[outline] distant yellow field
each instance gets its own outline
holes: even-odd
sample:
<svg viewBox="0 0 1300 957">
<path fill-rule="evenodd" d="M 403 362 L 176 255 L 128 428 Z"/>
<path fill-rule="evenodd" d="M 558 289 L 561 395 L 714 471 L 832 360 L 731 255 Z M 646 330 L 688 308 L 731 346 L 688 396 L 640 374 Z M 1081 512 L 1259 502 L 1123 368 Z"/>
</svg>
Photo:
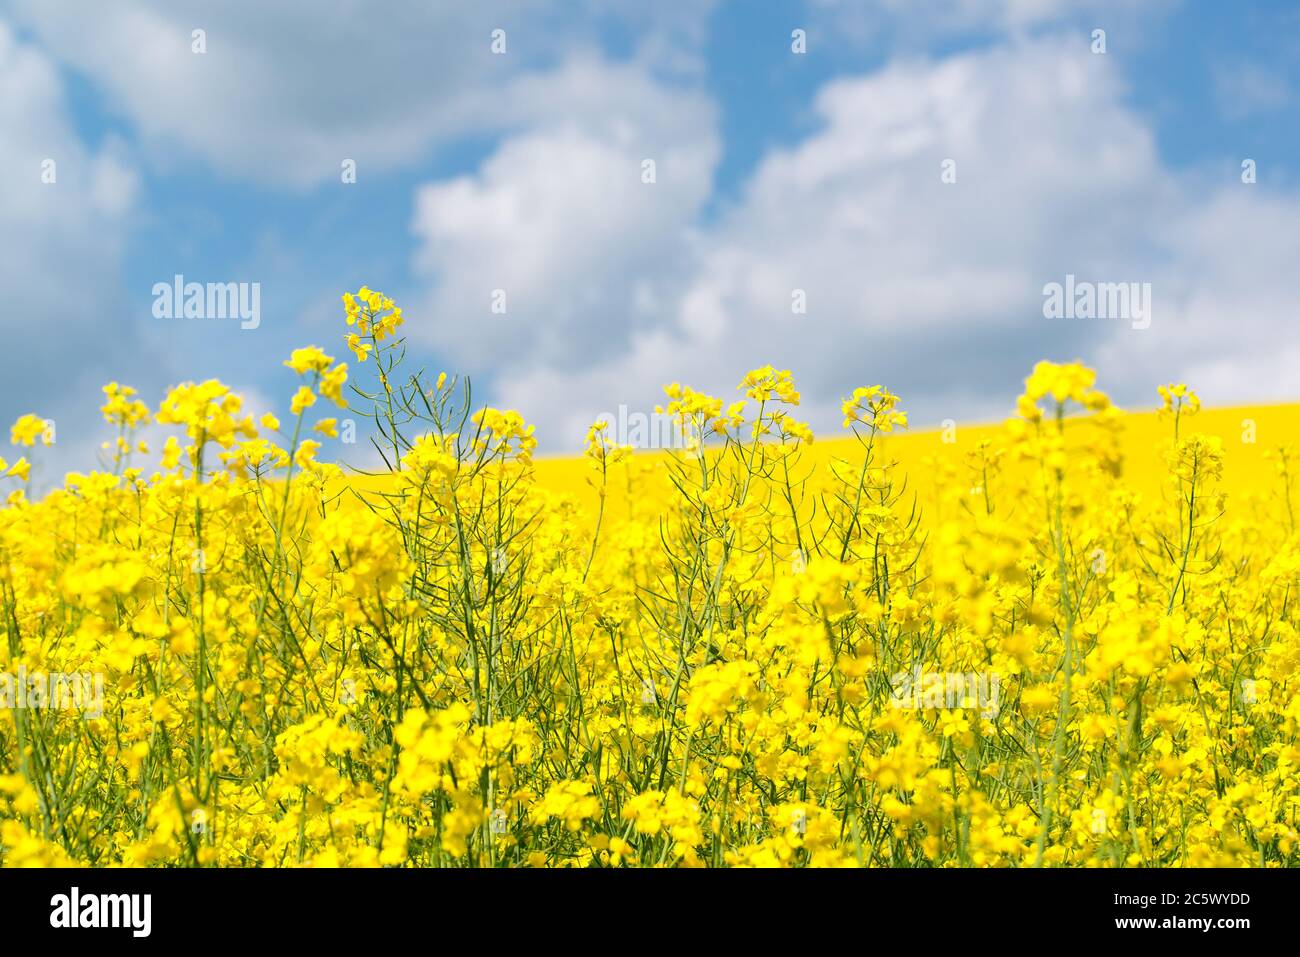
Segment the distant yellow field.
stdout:
<svg viewBox="0 0 1300 957">
<path fill-rule="evenodd" d="M 1189 428 L 1220 438 L 1227 452 L 1224 468 L 1224 485 L 1233 497 L 1269 496 L 1282 493 L 1274 466 L 1263 458 L 1265 452 L 1285 444 L 1300 445 L 1300 403 L 1203 409 L 1189 424 Z M 897 461 L 924 501 L 931 499 L 942 463 L 954 466 L 982 439 L 997 437 L 1002 424 L 960 425 L 954 430 L 921 429 L 890 435 L 885 441 L 888 455 Z M 1167 474 L 1159 449 L 1171 436 L 1171 422 L 1154 411 L 1126 412 L 1120 434 L 1124 483 L 1143 496 L 1156 494 Z M 592 469 L 582 457 L 537 457 L 537 483 L 552 491 L 574 497 L 584 512 L 596 503 L 596 495 L 588 481 Z M 804 457 L 807 464 L 815 465 L 819 473 L 831 459 L 859 460 L 860 450 L 853 438 L 819 436 Z M 668 453 L 639 451 L 634 459 L 666 483 L 666 471 L 655 466 L 664 462 Z M 611 494 L 609 509 L 619 515 L 623 498 Z"/>
</svg>

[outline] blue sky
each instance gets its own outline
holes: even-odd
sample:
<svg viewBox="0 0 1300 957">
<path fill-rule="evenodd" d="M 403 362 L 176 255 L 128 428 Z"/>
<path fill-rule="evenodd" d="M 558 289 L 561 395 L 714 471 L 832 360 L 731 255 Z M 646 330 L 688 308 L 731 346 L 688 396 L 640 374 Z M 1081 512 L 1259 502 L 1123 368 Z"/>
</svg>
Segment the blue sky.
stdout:
<svg viewBox="0 0 1300 957">
<path fill-rule="evenodd" d="M 217 376 L 246 392 L 252 408 L 285 412 L 293 376 L 278 365 L 293 347 L 314 342 L 342 356 L 340 294 L 367 282 L 405 305 L 412 350 L 428 368 L 471 373 L 481 400 L 516 407 L 538 425 L 544 450 L 572 451 L 597 413 L 651 409 L 672 379 L 730 396 L 744 369 L 766 361 L 793 369 L 814 427 L 833 430 L 838 396 L 877 380 L 899 391 L 918 425 L 1001 417 L 1035 358 L 1082 359 L 1098 366 L 1101 385 L 1126 404 L 1150 405 L 1157 383 L 1188 378 L 1209 403 L 1300 398 L 1300 348 L 1291 278 L 1300 248 L 1300 9 L 1292 3 L 1153 3 L 968 0 L 836 2 L 549 3 L 283 3 L 125 0 L 112 4 L 0 0 L 0 278 L 9 304 L 0 411 L 7 420 L 32 410 L 59 423 L 52 466 L 89 468 L 101 433 L 94 410 L 99 385 L 112 379 L 136 385 L 153 405 L 174 382 Z M 1041 288 L 1068 273 L 1100 282 L 1151 282 L 1151 328 L 1114 320 L 1046 320 Z M 178 273 L 193 281 L 260 283 L 262 324 L 154 318 L 152 287 Z M 507 315 L 489 311 L 494 288 L 507 290 Z M 340 162 L 357 160 L 357 183 L 340 182 Z M 40 182 L 42 160 L 57 160 L 57 183 Z M 807 53 L 791 52 L 793 29 L 807 31 Z M 190 51 L 194 28 L 206 30 L 207 53 Z M 640 182 L 643 159 L 656 160 L 656 183 Z M 1257 183 L 1241 182 L 1242 160 L 1256 161 Z M 954 159 L 957 183 L 940 182 L 940 164 Z M 1106 53 L 1090 50 L 1092 30 L 1105 29 Z M 489 49 L 496 28 L 506 30 L 506 53 Z M 790 310 L 794 289 L 805 291 L 807 313 Z"/>
</svg>

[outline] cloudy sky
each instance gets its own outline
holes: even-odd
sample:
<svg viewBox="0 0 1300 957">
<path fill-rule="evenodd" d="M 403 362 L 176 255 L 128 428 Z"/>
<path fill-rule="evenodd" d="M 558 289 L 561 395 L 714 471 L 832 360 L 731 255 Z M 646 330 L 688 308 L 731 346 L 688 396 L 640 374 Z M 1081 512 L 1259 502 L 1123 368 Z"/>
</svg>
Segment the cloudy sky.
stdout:
<svg viewBox="0 0 1300 957">
<path fill-rule="evenodd" d="M 901 394 L 917 426 L 1002 417 L 1035 359 L 1087 360 L 1120 403 L 1150 406 L 1156 383 L 1188 379 L 1209 403 L 1300 398 L 1300 319 L 1294 287 L 1300 253 L 1300 10 L 1293 2 L 948 0 L 462 2 L 117 0 L 113 3 L 0 0 L 0 288 L 4 291 L 3 420 L 31 410 L 56 421 L 60 465 L 88 468 L 103 430 L 94 411 L 103 382 L 133 383 L 153 405 L 171 383 L 216 376 L 244 391 L 254 409 L 286 410 L 293 374 L 278 365 L 293 347 L 314 342 L 343 357 L 340 294 L 366 283 L 404 305 L 411 348 L 426 368 L 470 373 L 480 400 L 521 409 L 551 452 L 573 451 L 598 413 L 651 410 L 674 379 L 730 397 L 745 369 L 768 362 L 792 369 L 815 427 L 834 429 L 836 400 L 855 386 L 883 381 Z M 260 283 L 261 322 L 155 318 L 153 286 L 180 273 L 187 281 Z M 1046 319 L 1043 287 L 1071 275 L 1080 281 L 1151 283 L 1150 327 L 1123 319 Z M 505 290 L 506 313 L 492 311 L 494 291 Z"/>
</svg>

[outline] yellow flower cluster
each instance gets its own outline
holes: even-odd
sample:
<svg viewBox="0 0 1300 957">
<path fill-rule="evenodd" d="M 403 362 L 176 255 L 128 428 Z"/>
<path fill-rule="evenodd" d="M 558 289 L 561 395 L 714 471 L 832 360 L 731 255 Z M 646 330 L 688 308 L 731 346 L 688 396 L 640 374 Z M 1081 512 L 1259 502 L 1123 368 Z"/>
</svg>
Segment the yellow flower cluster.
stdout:
<svg viewBox="0 0 1300 957">
<path fill-rule="evenodd" d="M 39 499 L 22 495 L 31 463 L 1 464 L 0 671 L 30 684 L 56 674 L 100 677 L 100 700 L 33 703 L 31 687 L 0 686 L 0 864 L 24 865 L 421 866 L 1293 866 L 1300 851 L 1300 540 L 1291 511 L 1294 447 L 1274 452 L 1273 495 L 1250 501 L 1224 485 L 1225 443 L 1191 430 L 1201 402 L 1184 384 L 1161 387 L 1168 441 L 1142 461 L 1126 461 L 1116 438 L 1126 423 L 1081 364 L 1037 364 L 1007 425 L 906 476 L 890 452 L 908 418 L 888 388 L 864 385 L 841 402 L 849 452 L 815 462 L 791 373 L 766 366 L 744 376 L 735 403 L 673 383 L 666 407 L 692 439 L 683 450 L 647 454 L 614 444 L 604 423 L 591 428 L 582 464 L 596 496 L 539 483 L 533 429 L 517 411 L 473 407 L 464 382 L 394 373 L 403 352 L 401 309 L 367 287 L 345 297 L 346 343 L 377 381 L 348 384 L 348 369 L 316 346 L 295 350 L 285 363 L 299 377 L 286 420 L 245 415 L 240 397 L 218 381 L 181 384 L 152 411 L 128 386 L 106 386 L 103 418 L 116 432 L 109 468 L 74 474 Z M 316 456 L 339 419 L 305 420 L 320 395 L 374 427 L 382 475 L 351 479 Z M 33 413 L 13 424 L 12 443 L 35 453 L 48 425 Z M 1126 478 L 1134 469 L 1159 470 L 1163 491 L 1142 497 Z M 139 430 L 174 427 L 152 464 Z"/>
<path fill-rule="evenodd" d="M 404 322 L 401 309 L 387 296 L 363 286 L 355 293 L 346 293 L 343 297 L 347 326 L 355 327 L 357 331 L 346 336 L 346 343 L 356 356 L 359 362 L 365 362 L 384 340 L 392 337 Z"/>
</svg>

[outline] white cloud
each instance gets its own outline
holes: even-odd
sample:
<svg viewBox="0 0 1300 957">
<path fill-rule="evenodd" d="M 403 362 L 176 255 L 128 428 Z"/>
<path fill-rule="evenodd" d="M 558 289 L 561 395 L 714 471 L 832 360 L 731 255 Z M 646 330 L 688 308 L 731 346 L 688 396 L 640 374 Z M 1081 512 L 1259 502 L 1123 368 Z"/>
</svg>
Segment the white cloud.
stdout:
<svg viewBox="0 0 1300 957">
<path fill-rule="evenodd" d="M 1121 88 L 1105 61 L 1054 42 L 1017 45 L 940 62 L 902 61 L 868 77 L 832 82 L 815 99 L 820 128 L 804 142 L 766 156 L 734 208 L 692 240 L 689 222 L 678 230 L 679 241 L 694 254 L 692 274 L 667 292 L 659 326 L 645 329 L 612 360 L 579 372 L 529 350 L 500 377 L 504 397 L 539 420 L 544 439 L 562 448 L 578 440 L 583 422 L 622 403 L 644 411 L 658 401 L 660 384 L 678 379 L 729 396 L 746 369 L 769 362 L 794 369 L 818 426 L 832 425 L 837 398 L 858 385 L 881 380 L 904 391 L 920 414 L 965 420 L 1000 412 L 1033 359 L 1062 348 L 1075 351 L 1103 330 L 1051 326 L 1041 316 L 1041 285 L 1070 271 L 1107 273 L 1117 268 L 1115 233 L 1139 233 L 1163 189 L 1150 133 L 1118 103 Z M 564 246 L 545 245 L 557 265 L 537 272 L 560 275 L 584 265 L 568 261 Z M 957 160 L 957 184 L 941 183 L 942 162 Z M 807 295 L 807 315 L 791 311 L 795 289 Z"/>
<path fill-rule="evenodd" d="M 90 272 L 111 263 L 117 248 L 112 232 L 105 236 L 103 229 L 119 223 L 132 203 L 137 179 L 115 143 L 93 153 L 80 142 L 67 120 L 60 77 L 50 59 L 31 46 L 20 44 L 4 21 L 0 19 L 0 128 L 9 131 L 0 141 L 0 209 L 0 243 L 7 254 L 0 259 L 4 287 L 20 294 L 31 285 L 36 264 L 78 258 Z M 39 296 L 78 296 L 77 290 L 60 283 L 61 288 L 41 288 Z M 19 322 L 21 314 L 7 308 L 0 322 Z"/>
<path fill-rule="evenodd" d="M 321 9 L 253 0 L 225 0 L 220 6 L 188 0 L 116 0 L 111 4 L 58 5 L 35 0 L 8 0 L 8 4 L 59 58 L 90 77 L 144 137 L 155 162 L 198 156 L 225 173 L 266 184 L 307 186 L 338 178 L 343 159 L 356 159 L 360 177 L 414 162 L 451 137 L 469 132 L 505 130 L 521 120 L 521 103 L 510 80 L 545 71 L 564 51 L 591 45 L 601 18 L 626 23 L 644 37 L 640 54 L 681 67 L 712 3 L 650 8 L 638 3 L 589 0 L 577 7 L 560 7 L 537 0 L 488 0 L 472 3 L 410 3 L 403 0 L 341 0 Z M 495 29 L 505 29 L 506 53 L 493 54 L 490 40 Z M 192 31 L 205 30 L 206 53 L 192 53 Z"/>
<path fill-rule="evenodd" d="M 131 332 L 119 323 L 120 291 L 119 268 L 137 190 L 137 178 L 124 148 L 110 138 L 94 150 L 82 143 L 69 119 L 63 86 L 56 65 L 41 50 L 18 40 L 7 22 L 0 18 L 0 130 L 6 131 L 0 138 L 0 287 L 6 294 L 0 318 L 7 344 L 0 365 L 4 386 L 0 402 L 0 427 L 6 428 L 20 413 L 33 412 L 55 420 L 59 447 L 41 454 L 48 461 L 70 465 L 89 443 L 85 427 L 93 422 L 101 384 L 116 376 L 115 359 L 139 350 Z"/>
<path fill-rule="evenodd" d="M 1300 196 L 1266 192 L 1263 186 L 1241 184 L 1229 169 L 1226 186 L 1210 189 L 1188 187 L 1181 206 L 1150 226 L 1167 251 L 1153 268 L 1153 323 L 1145 333 L 1114 337 L 1098 354 L 1098 363 L 1120 382 L 1139 384 L 1148 404 L 1153 386 L 1169 380 L 1190 382 L 1211 403 L 1295 399 L 1300 375 L 1300 341 L 1295 332 L 1298 317 L 1294 283 L 1295 263 L 1300 260 Z"/>
<path fill-rule="evenodd" d="M 415 268 L 429 279 L 432 292 L 411 314 L 420 317 L 407 331 L 475 370 L 527 362 L 571 369 L 621 353 L 635 330 L 658 320 L 662 287 L 688 264 L 685 232 L 709 194 L 719 151 L 712 106 L 698 94 L 664 87 L 638 67 L 579 57 L 521 95 L 536 97 L 538 120 L 532 128 L 505 139 L 474 175 L 428 185 L 418 191 L 413 229 L 419 241 Z M 496 289 L 505 292 L 505 315 L 490 311 Z M 646 160 L 653 162 L 653 182 L 645 182 Z"/>
<path fill-rule="evenodd" d="M 837 399 L 858 385 L 882 381 L 901 392 L 918 425 L 1003 417 L 1035 360 L 1081 358 L 1099 364 L 1103 385 L 1125 403 L 1151 404 L 1155 385 L 1175 378 L 1204 379 L 1207 400 L 1284 396 L 1279 376 L 1296 372 L 1297 348 L 1287 345 L 1293 298 L 1287 276 L 1300 248 L 1296 198 L 1251 192 L 1232 175 L 1210 184 L 1173 173 L 1161 163 L 1150 127 L 1128 107 L 1115 60 L 1089 54 L 1070 39 L 1045 38 L 937 61 L 903 60 L 867 77 L 832 82 L 815 99 L 820 128 L 802 143 L 766 156 L 734 206 L 714 225 L 661 223 L 694 257 L 688 277 L 675 268 L 658 285 L 659 323 L 637 322 L 607 355 L 579 353 L 575 335 L 599 336 L 608 312 L 572 305 L 556 350 L 528 329 L 500 331 L 502 364 L 495 399 L 526 411 L 550 449 L 573 449 L 590 421 L 623 405 L 645 412 L 661 399 L 661 384 L 678 380 L 729 397 L 746 369 L 768 362 L 793 370 L 805 393 L 805 413 L 818 428 L 835 430 Z M 1042 313 L 1042 287 L 1069 274 L 1099 282 L 1152 282 L 1155 312 L 1151 329 L 1135 330 L 1124 320 L 1046 320 Z M 604 277 L 607 251 L 524 230 L 532 295 L 542 302 L 583 285 L 583 276 Z M 566 193 L 566 218 L 576 224 L 603 211 L 600 236 L 638 236 L 636 212 L 593 191 L 584 197 Z M 487 205 L 528 179 L 518 166 L 499 171 L 495 157 L 472 184 L 455 187 Z M 941 183 L 941 163 L 957 160 L 957 184 Z M 790 310 L 794 289 L 807 293 L 807 315 Z M 486 260 L 507 247 L 486 242 L 474 252 Z"/>
</svg>

